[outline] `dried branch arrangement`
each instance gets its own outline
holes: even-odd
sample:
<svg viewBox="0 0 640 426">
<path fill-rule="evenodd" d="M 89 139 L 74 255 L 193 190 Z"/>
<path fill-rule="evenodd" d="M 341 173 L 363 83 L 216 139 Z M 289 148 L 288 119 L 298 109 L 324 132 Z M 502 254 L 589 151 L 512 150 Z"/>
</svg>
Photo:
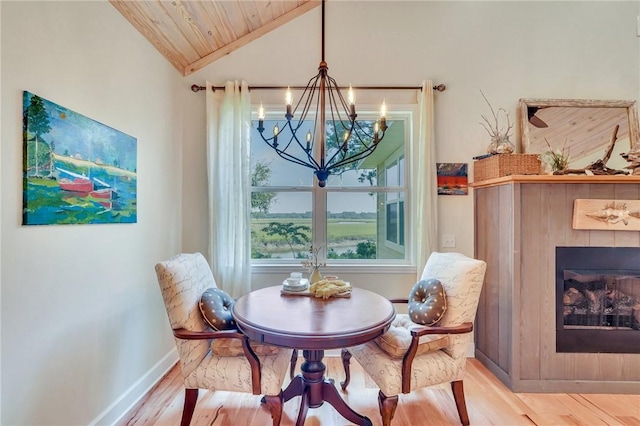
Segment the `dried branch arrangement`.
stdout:
<svg viewBox="0 0 640 426">
<path fill-rule="evenodd" d="M 480 92 L 485 101 L 488 105 L 491 111 L 493 118 L 493 122 L 490 121 L 486 115 L 482 114 L 481 116 L 484 122 L 478 123 L 482 125 L 491 137 L 493 139 L 497 140 L 503 137 L 510 137 L 510 131 L 513 127 L 513 123 L 510 122 L 510 113 L 503 108 L 499 108 L 496 112 L 481 89 Z M 500 125 L 500 121 L 501 114 L 506 120 L 506 130 L 504 125 Z"/>
<path fill-rule="evenodd" d="M 484 93 L 480 90 L 481 95 L 491 110 L 493 120 L 490 120 L 486 115 L 481 114 L 483 121 L 479 123 L 487 132 L 490 136 L 492 141 L 488 148 L 488 152 L 491 154 L 502 153 L 512 153 L 516 147 L 509 140 L 510 132 L 513 127 L 513 123 L 511 123 L 509 112 L 503 108 L 500 108 L 496 111 L 488 100 Z M 506 119 L 506 125 L 504 122 Z"/>
</svg>

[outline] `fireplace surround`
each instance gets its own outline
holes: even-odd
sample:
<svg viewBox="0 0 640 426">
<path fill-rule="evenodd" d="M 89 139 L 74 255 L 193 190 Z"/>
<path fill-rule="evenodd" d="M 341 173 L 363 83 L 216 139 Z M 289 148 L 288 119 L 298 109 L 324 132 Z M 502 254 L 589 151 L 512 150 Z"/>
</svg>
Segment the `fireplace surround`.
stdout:
<svg viewBox="0 0 640 426">
<path fill-rule="evenodd" d="M 475 257 L 487 261 L 487 269 L 474 329 L 476 357 L 514 392 L 623 393 L 639 394 L 640 390 L 640 353 L 606 352 L 561 352 L 557 350 L 556 341 L 558 295 L 556 289 L 556 247 L 640 248 L 640 231 L 576 229 L 572 227 L 575 199 L 640 200 L 640 176 L 509 176 L 471 185 L 474 193 Z M 615 269 L 640 270 L 640 261 L 629 260 L 636 264 L 620 265 Z M 579 271 L 593 269 L 591 265 L 570 265 L 566 268 Z M 607 330 L 607 335 L 589 340 L 608 340 L 613 333 L 621 330 Z M 609 266 L 601 265 L 597 269 L 608 270 Z"/>
<path fill-rule="evenodd" d="M 556 350 L 561 353 L 574 352 L 599 353 L 640 353 L 640 248 L 630 247 L 556 247 Z"/>
</svg>

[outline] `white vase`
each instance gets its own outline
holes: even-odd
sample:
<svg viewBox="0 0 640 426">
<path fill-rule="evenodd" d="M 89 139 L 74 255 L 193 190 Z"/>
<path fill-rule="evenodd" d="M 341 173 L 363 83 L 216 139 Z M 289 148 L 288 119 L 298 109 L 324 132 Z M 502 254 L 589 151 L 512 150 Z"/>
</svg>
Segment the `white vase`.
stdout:
<svg viewBox="0 0 640 426">
<path fill-rule="evenodd" d="M 309 278 L 310 285 L 322 279 L 323 278 L 319 271 L 319 268 L 315 266 Z"/>
</svg>

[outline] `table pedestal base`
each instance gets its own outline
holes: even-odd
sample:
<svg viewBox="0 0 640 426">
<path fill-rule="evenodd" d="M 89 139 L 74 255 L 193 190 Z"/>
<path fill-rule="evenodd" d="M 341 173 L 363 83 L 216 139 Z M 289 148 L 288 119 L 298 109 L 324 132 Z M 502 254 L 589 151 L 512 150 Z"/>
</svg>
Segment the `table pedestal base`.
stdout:
<svg viewBox="0 0 640 426">
<path fill-rule="evenodd" d="M 338 392 L 334 385 L 333 380 L 324 378 L 324 374 L 326 367 L 322 361 L 324 354 L 324 350 L 303 350 L 304 361 L 301 367 L 302 374 L 295 377 L 288 386 L 282 393 L 283 401 L 285 402 L 298 395 L 302 396 L 298 417 L 296 422 L 296 426 L 303 426 L 307 413 L 309 408 L 316 408 L 321 406 L 325 401 L 332 405 L 343 417 L 351 422 L 364 426 L 373 426 L 370 419 L 357 413 L 347 405 Z"/>
</svg>

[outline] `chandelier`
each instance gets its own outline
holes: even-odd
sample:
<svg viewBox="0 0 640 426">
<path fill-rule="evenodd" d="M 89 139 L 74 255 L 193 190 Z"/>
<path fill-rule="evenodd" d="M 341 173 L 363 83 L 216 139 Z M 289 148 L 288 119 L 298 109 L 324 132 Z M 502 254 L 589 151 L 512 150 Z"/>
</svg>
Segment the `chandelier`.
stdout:
<svg viewBox="0 0 640 426">
<path fill-rule="evenodd" d="M 347 165 L 360 161 L 373 153 L 384 136 L 386 129 L 386 106 L 383 101 L 380 112 L 380 118 L 373 123 L 357 122 L 354 89 L 349 85 L 347 102 L 334 78 L 329 76 L 327 63 L 324 58 L 325 12 L 325 0 L 322 0 L 322 55 L 317 75 L 310 79 L 295 108 L 292 104 L 293 98 L 290 87 L 285 93 L 286 111 L 282 129 L 278 123 L 274 126 L 272 136 L 264 136 L 264 126 L 265 110 L 261 103 L 258 109 L 258 131 L 262 138 L 281 158 L 299 165 L 313 169 L 320 187 L 325 187 L 329 175 L 340 173 L 345 170 Z M 308 114 L 312 111 L 312 106 L 315 112 L 312 128 L 303 136 Z M 327 135 L 327 126 L 332 130 Z"/>
</svg>

